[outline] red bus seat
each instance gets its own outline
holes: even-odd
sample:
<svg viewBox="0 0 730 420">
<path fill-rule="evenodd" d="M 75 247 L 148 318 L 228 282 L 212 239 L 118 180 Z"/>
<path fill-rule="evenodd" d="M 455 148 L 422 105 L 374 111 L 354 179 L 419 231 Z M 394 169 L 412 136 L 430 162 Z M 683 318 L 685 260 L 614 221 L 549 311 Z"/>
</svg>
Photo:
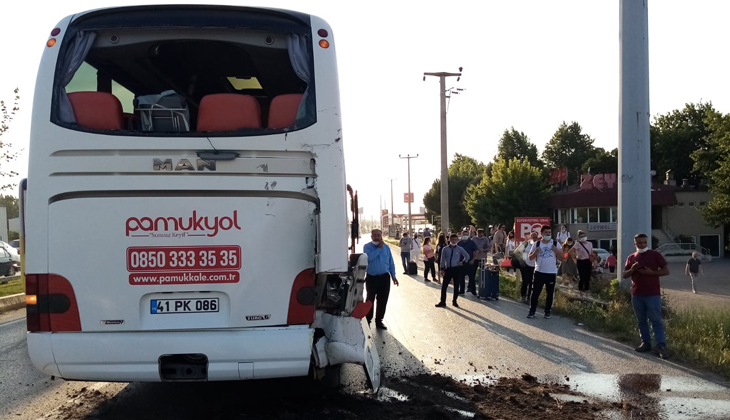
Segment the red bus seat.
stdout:
<svg viewBox="0 0 730 420">
<path fill-rule="evenodd" d="M 261 128 L 261 112 L 259 103 L 253 96 L 237 94 L 212 94 L 203 97 L 200 103 L 197 122 L 197 131 L 232 131 L 244 128 Z"/>
<path fill-rule="evenodd" d="M 77 123 L 81 126 L 86 128 L 100 130 L 119 130 L 124 129 L 123 112 L 121 103 L 114 95 L 104 92 L 75 92 L 68 94 L 68 96 L 72 106 Z"/>
<path fill-rule="evenodd" d="M 271 102 L 268 121 L 268 128 L 285 128 L 291 126 L 295 123 L 297 112 L 303 96 L 302 94 L 283 94 L 275 97 Z"/>
</svg>

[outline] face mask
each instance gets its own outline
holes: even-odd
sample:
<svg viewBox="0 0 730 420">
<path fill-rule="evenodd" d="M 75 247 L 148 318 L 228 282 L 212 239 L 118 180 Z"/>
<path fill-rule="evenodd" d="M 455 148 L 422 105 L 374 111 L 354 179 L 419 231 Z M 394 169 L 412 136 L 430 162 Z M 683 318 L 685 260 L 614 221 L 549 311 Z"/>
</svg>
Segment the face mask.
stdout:
<svg viewBox="0 0 730 420">
<path fill-rule="evenodd" d="M 372 241 L 372 242 L 375 246 L 379 246 L 380 242 L 378 241 Z"/>
<path fill-rule="evenodd" d="M 465 241 L 469 239 L 469 238 L 468 234 L 467 236 L 462 236 L 462 240 L 466 240 Z"/>
<path fill-rule="evenodd" d="M 567 230 L 564 228 L 562 228 L 561 231 L 564 232 Z"/>
<path fill-rule="evenodd" d="M 585 237 L 581 237 L 578 239 L 582 242 L 586 242 L 587 241 L 587 237 L 583 236 Z"/>
<path fill-rule="evenodd" d="M 643 253 L 645 252 L 649 249 L 648 247 L 642 248 L 638 248 L 637 246 L 637 250 L 639 253 Z"/>
<path fill-rule="evenodd" d="M 551 235 L 547 235 L 543 236 L 543 239 L 549 241 L 552 239 Z"/>
<path fill-rule="evenodd" d="M 455 247 L 457 245 L 455 243 L 451 243 L 449 244 L 451 247 Z"/>
</svg>

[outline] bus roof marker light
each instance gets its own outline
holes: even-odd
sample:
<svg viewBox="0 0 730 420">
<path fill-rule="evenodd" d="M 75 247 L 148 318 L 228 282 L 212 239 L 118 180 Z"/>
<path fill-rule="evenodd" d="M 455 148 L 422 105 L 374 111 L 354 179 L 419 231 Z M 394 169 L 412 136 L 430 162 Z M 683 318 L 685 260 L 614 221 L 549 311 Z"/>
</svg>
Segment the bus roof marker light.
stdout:
<svg viewBox="0 0 730 420">
<path fill-rule="evenodd" d="M 319 29 L 317 33 L 318 33 L 319 36 L 324 38 L 328 37 L 328 31 L 324 29 Z"/>
<path fill-rule="evenodd" d="M 56 43 L 56 39 L 54 38 L 50 38 L 47 42 L 47 47 L 53 47 Z"/>
<path fill-rule="evenodd" d="M 329 43 L 328 41 L 323 39 L 324 40 L 320 40 L 319 43 L 320 47 L 321 47 L 325 49 L 329 48 Z"/>
<path fill-rule="evenodd" d="M 55 37 L 56 36 L 61 32 L 60 28 L 54 28 L 51 32 L 51 36 Z"/>
</svg>

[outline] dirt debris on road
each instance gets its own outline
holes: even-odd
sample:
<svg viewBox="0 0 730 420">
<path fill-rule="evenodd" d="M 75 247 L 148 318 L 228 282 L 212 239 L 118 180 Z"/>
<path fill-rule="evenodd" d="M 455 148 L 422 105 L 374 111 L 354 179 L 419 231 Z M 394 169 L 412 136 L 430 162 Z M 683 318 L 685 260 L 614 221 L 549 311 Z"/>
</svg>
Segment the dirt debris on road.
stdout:
<svg viewBox="0 0 730 420">
<path fill-rule="evenodd" d="M 51 419 L 90 419 L 165 418 L 188 419 L 204 418 L 217 419 L 336 420 L 363 419 L 433 420 L 480 419 L 516 419 L 553 420 L 557 417 L 580 420 L 605 418 L 609 412 L 636 415 L 636 407 L 628 403 L 611 403 L 594 400 L 570 389 L 569 385 L 541 382 L 528 373 L 516 378 L 461 380 L 438 374 L 420 374 L 414 376 L 387 378 L 379 393 L 363 391 L 352 393 L 340 391 L 302 394 L 298 385 L 285 382 L 266 383 L 262 381 L 185 384 L 136 383 L 129 386 L 116 396 L 92 389 L 86 389 L 70 394 L 67 403 L 45 417 Z"/>
</svg>

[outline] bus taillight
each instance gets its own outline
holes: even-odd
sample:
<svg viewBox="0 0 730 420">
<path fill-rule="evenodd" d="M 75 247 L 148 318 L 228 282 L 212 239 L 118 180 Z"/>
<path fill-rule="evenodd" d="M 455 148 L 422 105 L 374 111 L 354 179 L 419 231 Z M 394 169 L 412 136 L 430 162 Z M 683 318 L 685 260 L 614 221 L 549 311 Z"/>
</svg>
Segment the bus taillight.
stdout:
<svg viewBox="0 0 730 420">
<path fill-rule="evenodd" d="M 26 274 L 26 299 L 27 327 L 29 332 L 62 332 L 81 331 L 80 317 L 74 291 L 69 281 L 60 275 L 50 274 Z"/>
<path fill-rule="evenodd" d="M 300 324 L 310 324 L 314 321 L 316 292 L 315 291 L 315 278 L 314 269 L 306 269 L 299 273 L 296 277 L 293 283 L 290 298 L 289 308 L 288 312 L 287 323 L 291 325 Z"/>
</svg>

